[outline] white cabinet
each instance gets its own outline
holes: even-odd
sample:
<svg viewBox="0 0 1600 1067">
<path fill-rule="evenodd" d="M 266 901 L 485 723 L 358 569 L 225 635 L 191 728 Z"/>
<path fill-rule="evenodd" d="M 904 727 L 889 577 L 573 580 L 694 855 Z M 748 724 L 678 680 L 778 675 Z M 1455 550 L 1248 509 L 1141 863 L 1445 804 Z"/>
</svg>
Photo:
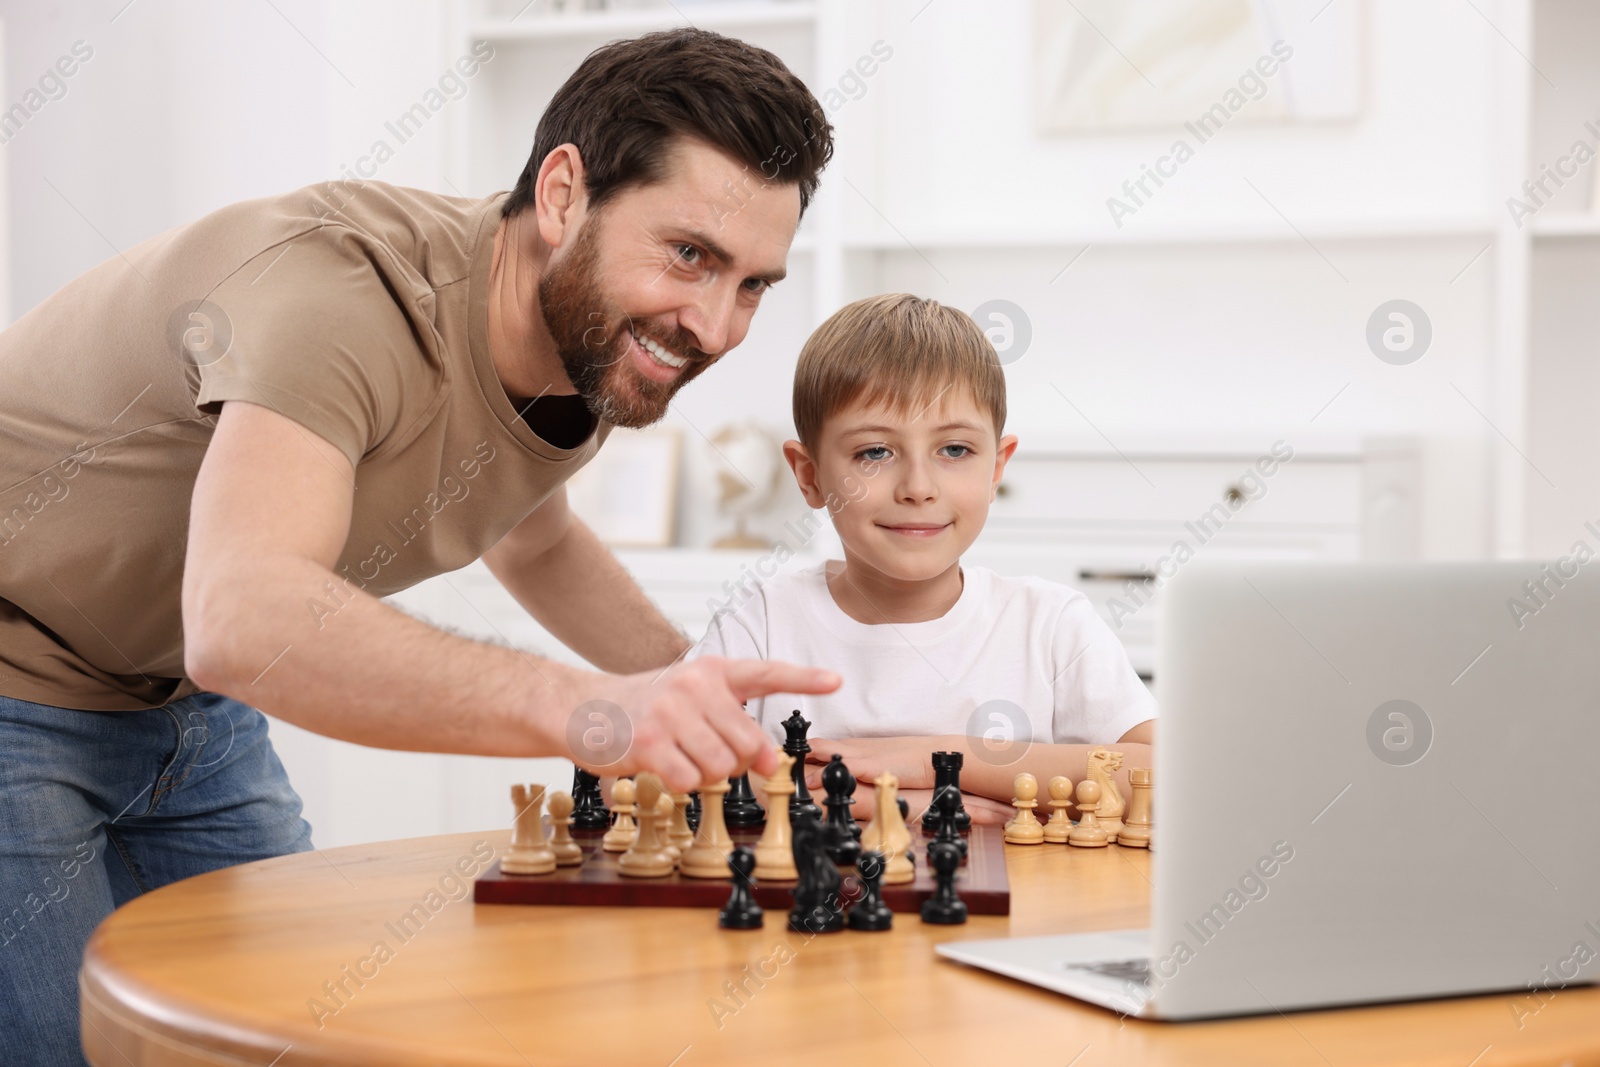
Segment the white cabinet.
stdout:
<svg viewBox="0 0 1600 1067">
<path fill-rule="evenodd" d="M 1278 449 L 1281 459 L 1271 455 L 1272 444 L 1254 449 L 1226 443 L 1182 448 L 1122 441 L 1120 449 L 1081 442 L 1036 445 L 1010 462 L 984 532 L 966 558 L 1003 573 L 1036 575 L 1077 587 L 1087 594 L 1124 644 L 1137 670 L 1148 678 L 1153 668 L 1161 586 L 1191 562 L 1208 559 L 1345 560 L 1415 558 L 1421 501 L 1419 449 L 1413 442 L 1334 442 Z"/>
</svg>

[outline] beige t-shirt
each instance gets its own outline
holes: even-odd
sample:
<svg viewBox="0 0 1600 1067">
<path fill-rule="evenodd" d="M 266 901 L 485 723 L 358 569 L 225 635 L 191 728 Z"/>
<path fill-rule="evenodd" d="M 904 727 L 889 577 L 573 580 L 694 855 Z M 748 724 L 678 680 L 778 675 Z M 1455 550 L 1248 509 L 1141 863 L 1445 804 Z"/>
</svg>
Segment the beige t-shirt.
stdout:
<svg viewBox="0 0 1600 1067">
<path fill-rule="evenodd" d="M 90 711 L 155 707 L 196 691 L 184 674 L 180 593 L 192 489 L 223 401 L 242 400 L 270 407 L 335 445 L 356 465 L 352 526 L 335 571 L 370 594 L 385 596 L 478 558 L 595 454 L 612 427 L 604 422 L 577 448 L 560 449 L 536 435 L 515 411 L 492 366 L 486 337 L 489 275 L 502 194 L 472 201 L 368 182 L 359 186 L 330 183 L 228 207 L 131 248 L 77 278 L 0 334 L 0 695 Z"/>
</svg>

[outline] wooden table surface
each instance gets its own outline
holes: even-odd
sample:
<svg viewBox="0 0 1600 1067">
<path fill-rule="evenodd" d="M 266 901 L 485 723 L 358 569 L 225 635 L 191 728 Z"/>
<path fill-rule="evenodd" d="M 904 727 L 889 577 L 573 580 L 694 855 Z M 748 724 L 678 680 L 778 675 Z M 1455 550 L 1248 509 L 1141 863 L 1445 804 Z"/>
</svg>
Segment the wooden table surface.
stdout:
<svg viewBox="0 0 1600 1067">
<path fill-rule="evenodd" d="M 1150 856 L 1136 850 L 1006 846 L 1014 901 L 1010 917 L 975 917 L 962 927 L 933 927 L 901 914 L 888 934 L 793 935 L 770 910 L 763 931 L 720 932 L 711 910 L 475 905 L 453 871 L 506 848 L 509 832 L 487 832 L 352 847 L 269 860 L 212 873 L 142 896 L 113 914 L 89 942 L 80 981 L 85 1048 L 94 1067 L 169 1065 L 411 1067 L 588 1063 L 683 1067 L 706 1064 L 1045 1065 L 1279 1064 L 1283 1065 L 1426 1064 L 1479 1067 L 1509 1064 L 1600 1065 L 1600 989 L 1559 990 L 1531 1015 L 1507 995 L 1202 1023 L 1141 1022 L 936 957 L 932 946 L 946 940 L 1138 927 L 1148 923 Z M 423 918 L 396 925 L 419 904 Z M 749 990 L 730 998 L 729 982 Z"/>
</svg>

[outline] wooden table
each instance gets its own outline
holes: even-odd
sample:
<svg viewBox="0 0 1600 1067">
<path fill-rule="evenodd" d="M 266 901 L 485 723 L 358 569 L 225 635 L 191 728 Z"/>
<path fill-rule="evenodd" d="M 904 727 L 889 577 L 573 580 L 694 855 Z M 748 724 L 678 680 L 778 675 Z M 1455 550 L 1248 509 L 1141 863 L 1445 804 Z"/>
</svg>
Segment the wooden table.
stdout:
<svg viewBox="0 0 1600 1067">
<path fill-rule="evenodd" d="M 1137 927 L 1147 923 L 1150 856 L 1134 850 L 1006 846 L 1014 906 L 1010 917 L 975 917 L 964 927 L 931 927 L 903 914 L 886 934 L 795 935 L 770 911 L 763 931 L 723 932 L 705 910 L 476 905 L 450 872 L 506 847 L 508 832 L 488 832 L 352 847 L 258 862 L 195 878 L 140 897 L 109 917 L 89 943 L 80 982 L 85 1048 L 94 1067 L 169 1065 L 412 1067 L 578 1063 L 687 1067 L 706 1064 L 822 1065 L 1069 1064 L 1082 1067 L 1183 1064 L 1412 1065 L 1600 1064 L 1600 989 L 1561 990 L 1519 1025 L 1512 995 L 1191 1024 L 1141 1022 L 934 957 L 940 940 Z"/>
</svg>

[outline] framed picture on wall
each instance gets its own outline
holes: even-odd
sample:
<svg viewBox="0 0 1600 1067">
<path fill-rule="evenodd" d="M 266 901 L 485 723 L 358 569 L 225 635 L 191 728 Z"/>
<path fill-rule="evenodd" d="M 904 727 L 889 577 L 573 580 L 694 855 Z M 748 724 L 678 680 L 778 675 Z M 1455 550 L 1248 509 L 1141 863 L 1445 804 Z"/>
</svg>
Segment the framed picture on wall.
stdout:
<svg viewBox="0 0 1600 1067">
<path fill-rule="evenodd" d="M 659 426 L 641 430 L 614 429 L 596 456 L 567 483 L 569 506 L 606 544 L 617 547 L 666 547 L 674 544 L 677 499 L 682 442 L 678 427 Z"/>
<path fill-rule="evenodd" d="M 1350 119 L 1360 114 L 1362 0 L 1331 4 L 1323 0 L 1081 0 L 1073 3 L 1035 0 L 1032 16 L 1034 107 L 1036 128 L 1045 135 L 1156 128 L 1191 128 L 1202 141 L 1234 119 L 1246 122 Z"/>
</svg>

